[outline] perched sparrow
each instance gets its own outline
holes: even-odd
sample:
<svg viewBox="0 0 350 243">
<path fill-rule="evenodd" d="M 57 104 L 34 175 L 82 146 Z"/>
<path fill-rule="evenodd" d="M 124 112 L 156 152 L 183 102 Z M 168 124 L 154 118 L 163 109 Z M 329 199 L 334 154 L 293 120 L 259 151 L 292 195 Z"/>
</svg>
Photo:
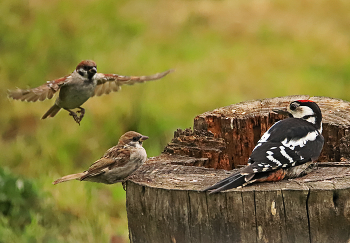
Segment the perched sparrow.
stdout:
<svg viewBox="0 0 350 243">
<path fill-rule="evenodd" d="M 106 151 L 102 158 L 98 160 L 90 166 L 88 170 L 80 173 L 68 175 L 54 181 L 53 184 L 57 184 L 63 182 L 75 179 L 108 184 L 112 184 L 123 181 L 137 169 L 146 161 L 147 157 L 146 151 L 142 146 L 142 142 L 149 138 L 133 131 L 129 131 L 122 135 L 117 145 Z"/>
<path fill-rule="evenodd" d="M 32 102 L 45 100 L 46 98 L 51 99 L 56 92 L 60 91 L 54 105 L 43 115 L 42 119 L 55 116 L 61 108 L 66 109 L 79 125 L 85 113 L 85 109 L 81 107 L 90 97 L 97 96 L 120 90 L 120 86 L 125 84 L 130 85 L 137 83 L 159 79 L 165 76 L 174 70 L 170 70 L 163 72 L 148 76 L 123 76 L 116 74 L 109 74 L 97 73 L 97 67 L 95 62 L 91 60 L 84 60 L 78 64 L 74 72 L 67 76 L 55 80 L 49 81 L 45 84 L 33 89 L 19 89 L 8 91 L 9 97 L 18 100 Z M 70 109 L 79 108 L 80 117 Z"/>
<path fill-rule="evenodd" d="M 324 141 L 322 134 L 322 114 L 320 108 L 315 102 L 308 100 L 299 100 L 291 102 L 287 110 L 273 110 L 278 113 L 288 115 L 289 118 L 276 122 L 260 139 L 253 150 L 248 162 L 248 166 L 244 167 L 240 172 L 233 174 L 225 179 L 206 189 L 204 191 L 210 190 L 211 193 L 218 192 L 247 185 L 254 182 L 278 181 L 287 178 L 294 178 L 302 175 L 306 170 L 319 156 L 323 147 Z"/>
</svg>

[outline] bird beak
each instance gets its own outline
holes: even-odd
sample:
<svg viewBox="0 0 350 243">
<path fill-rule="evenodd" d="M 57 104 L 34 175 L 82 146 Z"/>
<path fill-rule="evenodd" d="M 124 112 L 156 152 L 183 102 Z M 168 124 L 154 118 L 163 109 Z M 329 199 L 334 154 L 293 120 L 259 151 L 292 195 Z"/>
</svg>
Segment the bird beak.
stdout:
<svg viewBox="0 0 350 243">
<path fill-rule="evenodd" d="M 289 116 L 290 118 L 291 114 L 286 110 L 288 109 L 273 109 L 272 111 L 278 114 L 285 115 L 285 116 Z"/>
<path fill-rule="evenodd" d="M 97 68 L 95 67 L 91 67 L 93 68 L 89 69 L 89 72 L 92 73 L 97 73 Z"/>
<path fill-rule="evenodd" d="M 140 141 L 144 141 L 148 139 L 150 137 L 146 136 L 142 136 L 140 139 Z"/>
</svg>

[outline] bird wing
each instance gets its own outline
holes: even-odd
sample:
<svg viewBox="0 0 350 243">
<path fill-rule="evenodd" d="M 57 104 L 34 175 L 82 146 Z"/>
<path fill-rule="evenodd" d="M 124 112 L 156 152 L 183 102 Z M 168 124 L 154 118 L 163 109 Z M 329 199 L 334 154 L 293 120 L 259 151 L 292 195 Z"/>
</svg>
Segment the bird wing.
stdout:
<svg viewBox="0 0 350 243">
<path fill-rule="evenodd" d="M 294 118 L 287 118 L 285 119 L 275 123 L 261 138 L 258 142 L 258 144 L 262 142 L 282 142 L 285 138 L 289 141 L 295 139 L 293 140 L 298 140 L 307 136 L 308 133 L 315 131 L 315 127 L 310 123 L 302 119 Z M 319 134 L 319 132 L 316 133 Z"/>
<path fill-rule="evenodd" d="M 8 93 L 9 97 L 16 100 L 27 101 L 29 102 L 42 101 L 46 99 L 51 99 L 54 95 L 62 86 L 63 85 L 69 81 L 70 77 L 70 75 L 64 77 L 50 81 L 48 81 L 44 84 L 38 87 L 30 89 L 23 89 L 9 90 Z"/>
<path fill-rule="evenodd" d="M 81 176 L 81 180 L 83 180 L 88 177 L 95 176 L 106 172 L 114 167 L 121 167 L 128 163 L 130 158 L 130 151 L 128 150 L 123 149 L 119 149 L 119 151 L 115 157 L 111 157 L 107 158 L 108 157 L 103 157 L 92 164 L 88 170 L 87 171 L 88 173 L 82 177 Z"/>
<path fill-rule="evenodd" d="M 258 142 L 251 155 L 248 161 L 249 166 L 244 168 L 241 172 L 254 173 L 265 172 L 282 168 L 286 168 L 291 166 L 300 165 L 309 161 L 313 161 L 317 159 L 323 147 L 324 139 L 322 135 L 308 122 L 302 119 L 288 118 L 274 124 L 262 137 Z"/>
<path fill-rule="evenodd" d="M 113 91 L 116 92 L 120 90 L 121 86 L 125 84 L 128 85 L 132 85 L 136 83 L 142 83 L 147 81 L 156 80 L 162 78 L 168 74 L 174 71 L 175 70 L 167 70 L 167 71 L 159 73 L 154 74 L 149 76 L 124 76 L 116 74 L 108 74 L 98 73 L 94 76 L 97 80 L 97 86 L 96 86 L 94 94 L 91 96 L 100 96 L 104 94 L 108 94 Z"/>
<path fill-rule="evenodd" d="M 314 141 L 310 141 L 308 142 L 308 146 L 298 147 L 295 148 L 296 152 L 302 157 L 306 159 L 306 158 L 310 158 L 311 161 L 316 161 L 318 158 L 322 150 L 324 143 L 324 137 L 320 134 L 319 134 Z"/>
<path fill-rule="evenodd" d="M 305 158 L 300 155 L 297 151 L 285 146 L 281 143 L 266 142 L 255 148 L 250 157 L 248 161 L 250 165 L 242 169 L 241 173 L 247 175 L 253 173 L 257 173 L 266 172 L 279 169 L 280 168 L 285 168 L 307 162 L 311 160 L 310 157 Z"/>
</svg>

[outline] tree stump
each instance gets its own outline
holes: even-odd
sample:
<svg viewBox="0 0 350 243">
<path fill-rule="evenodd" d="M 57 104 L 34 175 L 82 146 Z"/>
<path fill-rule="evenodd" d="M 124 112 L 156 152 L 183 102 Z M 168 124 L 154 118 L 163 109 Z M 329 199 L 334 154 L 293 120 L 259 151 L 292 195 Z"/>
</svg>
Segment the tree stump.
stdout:
<svg viewBox="0 0 350 243">
<path fill-rule="evenodd" d="M 291 96 L 268 99 L 249 101 L 221 108 L 201 114 L 194 119 L 194 129 L 177 130 L 172 141 L 168 144 L 160 156 L 151 158 L 127 181 L 127 196 L 126 200 L 130 241 L 134 243 L 143 242 L 288 242 L 349 242 L 350 236 L 350 164 L 348 160 L 350 153 L 349 143 L 350 103 L 341 100 L 323 97 Z M 325 138 L 325 144 L 317 167 L 304 177 L 272 183 L 259 183 L 214 194 L 200 191 L 226 177 L 239 167 L 246 165 L 249 155 L 262 134 L 274 123 L 284 117 L 274 113 L 272 109 L 287 107 L 290 102 L 299 99 L 311 99 L 319 105 L 323 114 L 323 134 Z"/>
</svg>

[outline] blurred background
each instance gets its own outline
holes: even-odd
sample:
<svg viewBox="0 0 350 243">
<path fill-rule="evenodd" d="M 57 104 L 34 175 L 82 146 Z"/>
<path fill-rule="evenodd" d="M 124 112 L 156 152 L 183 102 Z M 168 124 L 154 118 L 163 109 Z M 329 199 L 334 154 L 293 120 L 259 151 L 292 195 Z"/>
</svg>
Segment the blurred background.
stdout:
<svg viewBox="0 0 350 243">
<path fill-rule="evenodd" d="M 144 144 L 149 156 L 157 156 L 171 139 L 176 129 L 191 127 L 195 116 L 209 110 L 247 100 L 301 94 L 316 96 L 326 96 L 350 100 L 350 1 L 331 0 L 316 1 L 300 0 L 295 1 L 263 0 L 243 1 L 128 0 L 108 0 L 102 1 L 84 0 L 2 0 L 0 4 L 0 108 L 0 242 L 128 242 L 127 222 L 125 204 L 125 193 L 121 185 L 103 185 L 86 182 L 73 181 L 53 186 L 52 182 L 61 176 L 85 170 L 109 148 L 115 145 L 122 134 L 131 129 L 151 137 Z M 32 103 L 9 100 L 6 94 L 7 89 L 35 87 L 45 82 L 71 73 L 82 59 L 96 60 L 99 72 L 127 75 L 148 75 L 172 68 L 177 70 L 161 80 L 132 86 L 123 86 L 120 92 L 94 98 L 85 103 L 86 114 L 79 127 L 64 110 L 54 118 L 40 121 L 41 116 L 52 106 L 54 100 Z"/>
</svg>

